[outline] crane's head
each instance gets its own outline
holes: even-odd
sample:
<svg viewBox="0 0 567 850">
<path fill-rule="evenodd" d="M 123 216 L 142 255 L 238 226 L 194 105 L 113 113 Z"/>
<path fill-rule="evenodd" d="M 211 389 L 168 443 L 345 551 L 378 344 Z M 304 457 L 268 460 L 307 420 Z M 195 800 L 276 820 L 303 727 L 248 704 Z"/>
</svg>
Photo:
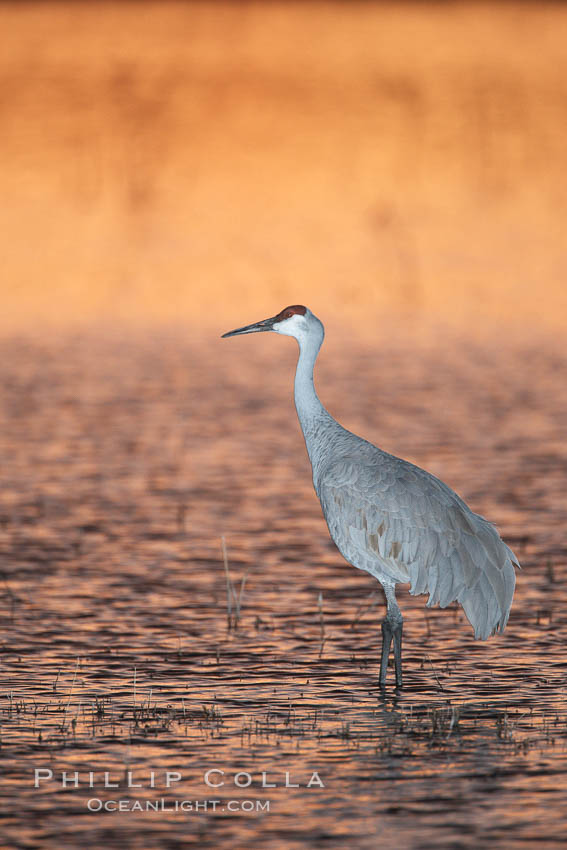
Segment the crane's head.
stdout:
<svg viewBox="0 0 567 850">
<path fill-rule="evenodd" d="M 259 332 L 272 331 L 277 333 L 294 337 L 300 340 L 316 330 L 322 336 L 322 324 L 306 307 L 299 305 L 293 305 L 285 308 L 275 316 L 250 325 L 239 328 L 223 334 L 223 338 L 244 334 Z"/>
</svg>

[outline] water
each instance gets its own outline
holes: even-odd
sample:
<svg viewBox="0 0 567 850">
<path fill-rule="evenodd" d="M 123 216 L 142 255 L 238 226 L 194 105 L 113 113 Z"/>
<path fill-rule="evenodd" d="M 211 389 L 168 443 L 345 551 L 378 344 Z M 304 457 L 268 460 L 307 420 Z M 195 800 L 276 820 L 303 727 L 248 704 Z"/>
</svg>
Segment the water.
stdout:
<svg viewBox="0 0 567 850">
<path fill-rule="evenodd" d="M 295 344 L 270 335 L 225 341 L 192 332 L 115 332 L 5 339 L 0 344 L 2 389 L 0 523 L 2 622 L 0 707 L 4 844 L 25 847 L 97 846 L 118 847 L 471 847 L 562 846 L 567 832 L 566 578 L 565 512 L 567 481 L 567 358 L 550 344 L 509 339 L 495 345 L 424 333 L 409 345 L 395 330 L 372 345 L 329 335 L 317 374 L 321 398 L 344 425 L 445 478 L 477 510 L 495 521 L 523 564 L 507 631 L 485 643 L 476 642 L 460 609 L 425 610 L 425 598 L 397 593 L 405 617 L 404 690 L 377 688 L 382 598 L 373 579 L 345 564 L 329 539 L 316 498 L 291 396 Z M 238 628 L 228 628 L 226 582 L 221 543 L 224 534 L 236 596 L 245 577 Z M 128 811 L 89 811 L 122 800 Z"/>
</svg>

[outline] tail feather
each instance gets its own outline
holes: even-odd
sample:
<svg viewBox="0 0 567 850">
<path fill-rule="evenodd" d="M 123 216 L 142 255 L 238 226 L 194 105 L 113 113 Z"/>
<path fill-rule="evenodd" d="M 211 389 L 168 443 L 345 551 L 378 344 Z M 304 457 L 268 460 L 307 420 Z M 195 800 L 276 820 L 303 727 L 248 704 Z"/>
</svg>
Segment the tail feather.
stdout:
<svg viewBox="0 0 567 850">
<path fill-rule="evenodd" d="M 497 631 L 503 632 L 508 620 L 515 587 L 515 568 L 520 566 L 513 552 L 500 538 L 494 526 L 479 517 L 482 523 L 477 529 L 477 536 L 465 533 L 460 546 L 455 548 L 450 556 L 440 556 L 439 548 L 434 561 L 414 563 L 409 566 L 411 594 L 429 593 L 428 607 L 438 604 L 443 608 L 455 601 L 459 602 L 474 630 L 475 638 L 484 640 Z"/>
</svg>

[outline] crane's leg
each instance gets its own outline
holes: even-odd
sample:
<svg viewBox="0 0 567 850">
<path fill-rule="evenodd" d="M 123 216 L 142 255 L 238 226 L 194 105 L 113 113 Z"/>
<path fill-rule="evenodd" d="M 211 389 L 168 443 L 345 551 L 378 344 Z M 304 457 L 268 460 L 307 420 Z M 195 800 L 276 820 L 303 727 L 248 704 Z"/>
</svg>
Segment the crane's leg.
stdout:
<svg viewBox="0 0 567 850">
<path fill-rule="evenodd" d="M 396 687 L 402 687 L 402 640 L 403 618 L 395 598 L 395 586 L 384 586 L 387 603 L 387 614 L 382 623 L 382 635 L 383 639 L 380 672 L 380 685 L 384 686 L 386 682 L 387 670 L 390 651 L 393 640 L 394 648 L 394 655 Z"/>
<path fill-rule="evenodd" d="M 380 670 L 380 685 L 383 686 L 386 684 L 386 677 L 391 644 L 393 636 L 390 624 L 386 617 L 381 624 L 382 634 L 382 650 Z"/>
</svg>

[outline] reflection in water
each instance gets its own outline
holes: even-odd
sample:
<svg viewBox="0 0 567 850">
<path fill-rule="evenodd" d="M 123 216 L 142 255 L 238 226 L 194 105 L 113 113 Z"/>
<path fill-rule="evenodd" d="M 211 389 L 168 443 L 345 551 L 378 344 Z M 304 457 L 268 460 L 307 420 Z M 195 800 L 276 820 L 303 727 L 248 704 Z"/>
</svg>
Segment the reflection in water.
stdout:
<svg viewBox="0 0 567 850">
<path fill-rule="evenodd" d="M 382 603 L 372 578 L 346 565 L 329 540 L 310 481 L 308 464 L 291 399 L 292 346 L 271 337 L 237 360 L 214 340 L 167 336 L 4 341 L 0 343 L 2 387 L 0 525 L 3 613 L 1 716 L 6 839 L 22 846 L 103 842 L 109 846 L 274 846 L 335 846 L 506 847 L 566 835 L 567 708 L 565 702 L 566 576 L 564 530 L 567 392 L 558 377 L 567 365 L 556 353 L 508 341 L 498 352 L 469 342 L 447 357 L 446 342 L 424 337 L 411 355 L 402 341 L 383 337 L 375 349 L 336 343 L 321 360 L 317 385 L 332 413 L 354 431 L 442 476 L 480 512 L 494 520 L 523 562 L 507 632 L 485 643 L 476 642 L 461 609 L 425 610 L 425 598 L 398 594 L 406 620 L 406 687 L 398 693 L 377 688 Z M 246 574 L 239 629 L 227 629 L 225 576 L 220 539 L 226 536 L 230 573 L 237 593 Z M 165 811 L 88 812 L 88 800 L 165 801 Z M 219 810 L 175 811 L 174 802 L 219 800 Z M 270 803 L 270 809 L 228 811 L 229 801 Z M 62 788 L 62 771 L 79 772 L 78 787 Z M 36 788 L 34 768 L 54 773 Z M 212 768 L 214 780 L 226 785 L 209 787 L 203 776 Z M 166 771 L 180 773 L 167 789 Z M 323 783 L 306 786 L 315 770 Z M 119 788 L 104 788 L 104 772 Z"/>
</svg>

